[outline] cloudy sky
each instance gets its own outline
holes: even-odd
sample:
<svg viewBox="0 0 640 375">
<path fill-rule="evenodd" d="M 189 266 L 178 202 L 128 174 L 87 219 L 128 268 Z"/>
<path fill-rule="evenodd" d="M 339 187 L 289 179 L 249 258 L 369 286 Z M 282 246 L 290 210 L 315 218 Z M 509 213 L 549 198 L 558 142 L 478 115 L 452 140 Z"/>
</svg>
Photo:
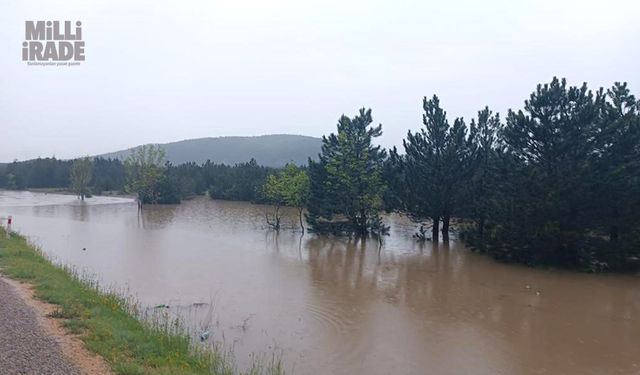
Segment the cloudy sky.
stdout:
<svg viewBox="0 0 640 375">
<path fill-rule="evenodd" d="M 171 0 L 62 0 L 3 0 L 0 4 L 0 161 L 50 156 L 65 158 L 111 151 L 145 143 L 165 142 L 198 137 L 289 133 L 319 136 L 333 131 L 339 114 L 354 114 L 362 105 L 373 108 L 374 120 L 383 124 L 384 135 L 379 142 L 385 146 L 399 145 L 408 129 L 417 129 L 421 123 L 421 97 L 438 94 L 450 117 L 471 117 L 485 105 L 503 114 L 509 108 L 519 108 L 538 82 L 547 82 L 555 75 L 567 78 L 572 85 L 587 81 L 592 87 L 609 86 L 615 81 L 628 81 L 633 91 L 640 96 L 640 2 L 633 0 L 583 1 L 563 0 L 484 1 L 332 0 Z M 21 59 L 25 20 L 82 20 L 87 60 L 78 67 L 27 66 Z"/>
</svg>

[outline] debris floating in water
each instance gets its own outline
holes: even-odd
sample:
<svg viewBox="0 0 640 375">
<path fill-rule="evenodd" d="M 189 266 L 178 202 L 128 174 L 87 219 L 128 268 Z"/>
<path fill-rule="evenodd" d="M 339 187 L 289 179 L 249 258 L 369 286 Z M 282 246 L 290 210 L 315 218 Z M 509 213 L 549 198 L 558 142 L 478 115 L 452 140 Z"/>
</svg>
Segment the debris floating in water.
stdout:
<svg viewBox="0 0 640 375">
<path fill-rule="evenodd" d="M 207 340 L 209 336 L 209 331 L 205 331 L 200 334 L 200 338 L 201 342 L 203 342 Z"/>
<path fill-rule="evenodd" d="M 169 307 L 170 306 L 165 304 L 162 304 L 154 306 L 155 309 L 164 308 L 168 309 Z"/>
</svg>

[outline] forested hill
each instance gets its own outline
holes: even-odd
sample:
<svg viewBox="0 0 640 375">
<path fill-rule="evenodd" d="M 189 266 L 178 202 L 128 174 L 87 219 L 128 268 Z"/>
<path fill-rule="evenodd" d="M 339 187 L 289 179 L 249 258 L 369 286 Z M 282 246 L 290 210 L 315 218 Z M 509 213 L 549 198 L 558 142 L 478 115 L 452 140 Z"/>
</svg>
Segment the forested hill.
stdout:
<svg viewBox="0 0 640 375">
<path fill-rule="evenodd" d="M 322 139 L 307 136 L 293 135 L 262 135 L 264 136 L 242 137 L 238 136 L 230 137 L 203 138 L 180 141 L 158 145 L 166 151 L 166 160 L 176 165 L 189 162 L 203 163 L 210 159 L 213 163 L 232 165 L 238 163 L 247 162 L 254 158 L 258 164 L 271 167 L 281 167 L 288 163 L 294 163 L 298 165 L 306 165 L 309 157 L 316 159 L 321 150 Z M 132 149 L 128 149 L 98 156 L 106 158 L 114 158 L 125 159 L 130 153 Z"/>
</svg>

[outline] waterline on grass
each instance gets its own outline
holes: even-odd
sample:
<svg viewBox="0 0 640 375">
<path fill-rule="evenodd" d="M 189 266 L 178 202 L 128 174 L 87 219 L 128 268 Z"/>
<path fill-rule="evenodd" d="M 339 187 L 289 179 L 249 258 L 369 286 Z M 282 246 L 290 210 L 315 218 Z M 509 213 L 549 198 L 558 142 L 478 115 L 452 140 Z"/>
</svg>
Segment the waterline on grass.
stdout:
<svg viewBox="0 0 640 375">
<path fill-rule="evenodd" d="M 252 374 L 284 374 L 280 358 L 274 354 L 270 363 L 255 363 L 247 370 L 242 371 L 237 368 L 232 350 L 226 349 L 223 343 L 214 342 L 198 343 L 195 338 L 199 330 L 213 328 L 214 304 L 212 299 L 208 305 L 207 318 L 195 326 L 188 326 L 182 313 L 165 309 L 142 308 L 129 291 L 112 285 L 106 287 L 100 284 L 97 275 L 79 271 L 73 266 L 57 263 L 34 244 L 30 244 L 24 236 L 14 233 L 7 240 L 4 230 L 0 228 L 0 266 L 4 274 L 11 278 L 22 280 L 33 285 L 36 297 L 46 302 L 59 306 L 54 315 L 65 320 L 64 326 L 71 333 L 78 334 L 88 349 L 104 357 L 116 373 L 124 374 L 137 373 Z M 204 305 L 191 307 L 200 309 Z"/>
</svg>

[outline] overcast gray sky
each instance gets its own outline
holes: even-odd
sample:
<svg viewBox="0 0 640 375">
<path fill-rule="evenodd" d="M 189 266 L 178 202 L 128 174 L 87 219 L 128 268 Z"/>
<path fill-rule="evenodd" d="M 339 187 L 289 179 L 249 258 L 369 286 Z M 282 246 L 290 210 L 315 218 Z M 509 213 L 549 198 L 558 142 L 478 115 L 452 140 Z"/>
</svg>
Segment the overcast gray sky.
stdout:
<svg viewBox="0 0 640 375">
<path fill-rule="evenodd" d="M 334 130 L 339 114 L 354 114 L 362 105 L 373 108 L 374 120 L 383 124 L 382 146 L 400 145 L 408 129 L 418 129 L 421 124 L 421 97 L 438 94 L 450 117 L 464 116 L 467 120 L 486 104 L 503 115 L 508 108 L 519 108 L 538 82 L 548 82 L 555 75 L 567 78 L 572 85 L 587 81 L 592 88 L 611 85 L 615 81 L 628 81 L 633 92 L 640 96 L 640 2 L 633 0 L 586 1 L 582 0 L 467 1 L 283 0 L 185 1 L 147 0 L 34 0 L 3 0 L 0 4 L 0 161 L 51 156 L 66 158 L 107 152 L 145 143 L 166 142 L 198 137 L 287 133 L 321 136 Z M 20 59 L 25 20 L 81 20 L 86 44 L 86 61 L 79 67 L 30 67 Z"/>
</svg>

